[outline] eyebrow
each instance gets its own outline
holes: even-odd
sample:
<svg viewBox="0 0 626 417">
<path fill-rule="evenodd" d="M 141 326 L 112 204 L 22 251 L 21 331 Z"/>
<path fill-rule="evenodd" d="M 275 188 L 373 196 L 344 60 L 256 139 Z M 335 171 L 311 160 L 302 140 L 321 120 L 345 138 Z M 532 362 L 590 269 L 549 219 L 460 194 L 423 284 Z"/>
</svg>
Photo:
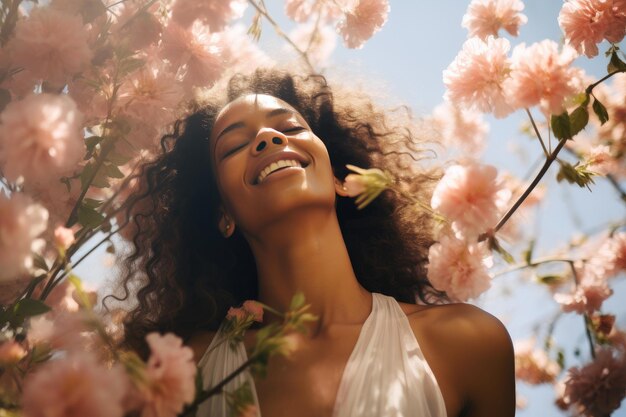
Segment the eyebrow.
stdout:
<svg viewBox="0 0 626 417">
<path fill-rule="evenodd" d="M 294 115 L 295 111 L 287 108 L 276 108 L 276 109 L 269 111 L 264 118 L 268 119 L 280 115 L 289 113 Z M 216 139 L 216 144 L 218 139 L 230 131 L 235 129 L 245 127 L 245 123 L 241 121 L 240 122 L 236 122 L 230 125 L 223 129 Z"/>
</svg>

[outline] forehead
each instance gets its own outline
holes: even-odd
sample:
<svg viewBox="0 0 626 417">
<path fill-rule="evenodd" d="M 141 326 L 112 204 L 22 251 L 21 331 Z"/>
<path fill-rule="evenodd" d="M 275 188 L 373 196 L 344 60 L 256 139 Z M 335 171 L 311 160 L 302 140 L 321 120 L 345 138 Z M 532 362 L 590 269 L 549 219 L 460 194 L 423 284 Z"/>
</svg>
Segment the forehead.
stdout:
<svg viewBox="0 0 626 417">
<path fill-rule="evenodd" d="M 218 114 L 213 128 L 212 137 L 230 124 L 243 121 L 247 117 L 259 113 L 263 114 L 278 108 L 286 108 L 298 113 L 291 105 L 276 97 L 264 94 L 248 94 L 240 97 L 227 104 Z"/>
</svg>

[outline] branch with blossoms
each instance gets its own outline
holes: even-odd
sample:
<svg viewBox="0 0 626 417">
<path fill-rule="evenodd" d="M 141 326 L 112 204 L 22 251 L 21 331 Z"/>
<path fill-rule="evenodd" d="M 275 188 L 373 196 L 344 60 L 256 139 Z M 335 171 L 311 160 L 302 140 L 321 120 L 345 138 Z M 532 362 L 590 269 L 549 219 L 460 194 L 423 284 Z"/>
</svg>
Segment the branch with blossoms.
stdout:
<svg viewBox="0 0 626 417">
<path fill-rule="evenodd" d="M 518 219 L 526 217 L 545 191 L 540 188 L 543 179 L 555 162 L 559 164 L 556 180 L 591 189 L 596 176 L 605 176 L 623 197 L 623 191 L 618 181 L 624 177 L 626 162 L 623 135 L 626 129 L 623 113 L 626 108 L 626 64 L 620 57 L 619 43 L 626 33 L 626 8 L 620 1 L 569 0 L 563 4 L 558 21 L 565 35 L 565 44 L 561 47 L 550 39 L 529 45 L 517 44 L 509 57 L 511 42 L 499 35 L 502 29 L 515 37 L 528 18 L 521 13 L 525 5 L 519 0 L 472 0 L 461 24 L 469 30 L 469 37 L 455 59 L 443 73 L 446 103 L 436 108 L 430 120 L 446 145 L 464 150 L 463 161 L 452 164 L 435 187 L 430 204 L 418 201 L 415 207 L 435 215 L 437 242 L 429 250 L 428 278 L 435 288 L 445 292 L 454 300 L 464 301 L 478 297 L 490 287 L 493 276 L 489 271 L 494 264 L 491 253 L 496 251 L 507 263 L 515 263 L 515 259 L 500 241 L 512 242 L 520 239 Z M 580 257 L 561 254 L 535 260 L 530 249 L 523 254 L 525 262 L 508 270 L 535 269 L 547 263 L 566 262 L 574 283 L 569 292 L 554 293 L 554 300 L 563 312 L 581 314 L 591 362 L 583 367 L 571 367 L 559 386 L 557 405 L 585 416 L 606 416 L 618 408 L 626 393 L 626 336 L 614 326 L 614 316 L 601 312 L 602 303 L 613 294 L 609 279 L 626 270 L 626 233 L 617 229 L 596 238 L 602 242 Z M 480 139 L 487 130 L 480 113 L 491 113 L 497 118 L 503 118 L 524 109 L 544 157 L 542 166 L 528 183 L 498 174 L 496 167 L 483 164 L 466 155 L 480 151 Z M 554 383 L 564 366 L 564 359 L 559 352 L 559 365 L 533 344 L 516 347 L 516 365 L 518 378 L 531 384 Z M 359 168 L 345 180 L 346 187 L 355 196 L 358 208 L 362 209 L 384 190 L 390 190 L 415 203 L 415 198 L 402 192 L 395 184 L 395 180 L 375 168 Z M 597 44 L 603 40 L 609 41 L 607 74 L 594 81 L 572 63 L 581 53 L 591 58 L 598 55 Z M 562 289 L 569 280 L 549 274 L 541 282 L 555 291 Z M 546 120 L 547 133 L 545 137 L 532 113 L 535 108 Z M 564 148 L 577 155 L 577 162 L 571 163 L 561 157 Z M 553 149 L 552 136 L 559 141 Z"/>
</svg>

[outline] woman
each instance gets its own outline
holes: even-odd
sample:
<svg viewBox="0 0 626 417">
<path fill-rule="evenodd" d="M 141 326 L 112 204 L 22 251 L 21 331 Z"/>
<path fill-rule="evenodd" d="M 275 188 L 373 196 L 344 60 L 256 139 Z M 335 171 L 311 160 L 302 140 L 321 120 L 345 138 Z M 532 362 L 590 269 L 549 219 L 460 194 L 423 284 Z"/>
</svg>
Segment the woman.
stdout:
<svg viewBox="0 0 626 417">
<path fill-rule="evenodd" d="M 250 382 L 264 416 L 514 416 L 514 378 L 512 346 L 507 332 L 498 320 L 470 304 L 441 304 L 447 299 L 430 285 L 424 275 L 430 227 L 428 215 L 404 204 L 391 193 L 384 193 L 363 211 L 356 210 L 343 185 L 347 164 L 387 169 L 413 194 L 425 199 L 433 176 L 417 173 L 402 149 L 415 150 L 416 141 L 410 129 L 392 126 L 392 113 L 381 113 L 359 94 L 333 95 L 322 77 L 297 77 L 278 71 L 258 71 L 250 77 L 233 77 L 224 97 L 209 97 L 189 116 L 176 124 L 174 133 L 163 138 L 163 154 L 144 168 L 145 191 L 132 213 L 135 227 L 134 252 L 126 259 L 125 299 L 130 285 L 138 285 L 138 305 L 125 322 L 127 344 L 146 353 L 143 337 L 148 331 L 175 331 L 192 347 L 205 375 L 205 385 L 210 386 L 241 364 L 254 339 L 252 331 L 237 351 L 212 342 L 228 307 L 253 298 L 284 312 L 296 291 L 302 291 L 318 320 L 299 341 L 291 357 L 270 359 L 267 379 L 243 376 L 232 384 Z M 214 399 L 200 409 L 198 416 L 228 415 L 224 399 Z M 135 270 L 145 271 L 144 282 L 135 283 Z"/>
</svg>

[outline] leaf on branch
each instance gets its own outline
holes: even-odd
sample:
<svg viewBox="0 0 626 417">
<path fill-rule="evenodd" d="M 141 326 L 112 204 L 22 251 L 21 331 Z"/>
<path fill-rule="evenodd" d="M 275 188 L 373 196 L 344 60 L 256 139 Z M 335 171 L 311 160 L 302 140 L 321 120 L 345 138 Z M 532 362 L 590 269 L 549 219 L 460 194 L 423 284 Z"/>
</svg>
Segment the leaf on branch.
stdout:
<svg viewBox="0 0 626 417">
<path fill-rule="evenodd" d="M 45 260 L 40 254 L 34 253 L 32 255 L 33 261 L 33 265 L 37 268 L 41 269 L 47 272 L 49 271 L 49 268 Z"/>
<path fill-rule="evenodd" d="M 87 148 L 88 154 L 94 153 L 93 152 L 95 148 L 103 139 L 101 136 L 90 136 L 85 138 L 85 143 Z"/>
<path fill-rule="evenodd" d="M 614 48 L 612 52 L 611 51 L 611 56 L 610 61 L 607 67 L 607 69 L 608 73 L 612 73 L 618 71 L 626 71 L 626 63 L 623 62 L 619 57 L 616 50 Z"/>
<path fill-rule="evenodd" d="M 51 310 L 51 308 L 42 301 L 30 298 L 26 298 L 17 302 L 13 308 L 12 317 L 9 321 L 15 326 L 16 325 L 18 326 L 22 324 L 25 319 L 31 317 L 43 314 Z"/>
<path fill-rule="evenodd" d="M 91 162 L 84 167 L 83 171 L 80 176 L 82 189 L 84 189 L 89 186 L 93 186 L 99 188 L 106 188 L 110 185 L 105 174 L 101 168 L 90 183 L 88 182 L 93 175 L 95 170 L 95 164 Z"/>
<path fill-rule="evenodd" d="M 526 265 L 530 265 L 532 262 L 533 253 L 535 245 L 535 241 L 533 238 L 529 243 L 529 245 L 527 249 L 522 252 L 522 254 L 524 261 Z"/>
<path fill-rule="evenodd" d="M 561 139 L 571 139 L 572 135 L 571 132 L 570 119 L 567 112 L 565 112 L 559 115 L 552 115 L 550 121 L 551 126 L 553 131 L 556 138 Z"/>
<path fill-rule="evenodd" d="M 600 122 L 602 126 L 605 123 L 609 120 L 609 117 L 608 112 L 606 108 L 598 99 L 594 97 L 594 101 L 593 102 L 592 107 Z"/>
<path fill-rule="evenodd" d="M 589 113 L 586 107 L 578 106 L 569 116 L 570 128 L 570 132 L 572 137 L 578 133 L 585 128 L 588 123 L 589 119 Z"/>
<path fill-rule="evenodd" d="M 294 311 L 299 309 L 304 305 L 305 299 L 304 294 L 301 292 L 297 292 L 293 297 L 291 301 L 290 307 L 290 311 Z"/>
<path fill-rule="evenodd" d="M 94 209 L 82 203 L 78 210 L 78 222 L 84 227 L 90 229 L 98 227 L 104 220 L 104 216 Z"/>
<path fill-rule="evenodd" d="M 552 274 L 549 274 L 545 275 L 537 276 L 536 279 L 539 283 L 552 286 L 552 285 L 556 285 L 562 283 L 564 280 L 563 276 L 559 275 Z"/>
<path fill-rule="evenodd" d="M 509 264 L 514 264 L 515 260 L 513 256 L 507 251 L 503 248 L 495 236 L 489 234 L 488 239 L 488 243 L 489 249 L 498 253 L 503 259 L 503 260 Z"/>
<path fill-rule="evenodd" d="M 112 164 L 105 164 L 107 163 L 103 164 L 103 170 L 108 177 L 121 179 L 125 177 L 124 173 L 122 173 L 116 165 Z"/>
<path fill-rule="evenodd" d="M 262 16 L 260 12 L 258 10 L 252 20 L 251 26 L 247 29 L 247 34 L 251 36 L 254 41 L 258 42 L 260 39 L 262 32 L 262 19 L 261 21 Z"/>
<path fill-rule="evenodd" d="M 587 187 L 591 191 L 589 184 L 594 184 L 593 176 L 598 175 L 594 172 L 589 170 L 587 164 L 580 164 L 572 165 L 566 161 L 559 160 L 560 168 L 557 174 L 557 181 L 562 183 L 563 179 L 572 184 L 576 184 L 580 187 Z"/>
<path fill-rule="evenodd" d="M 107 154 L 106 161 L 110 162 L 110 163 L 115 165 L 118 166 L 124 165 L 129 162 L 132 158 L 124 155 L 119 154 L 115 152 L 112 151 Z"/>
</svg>

